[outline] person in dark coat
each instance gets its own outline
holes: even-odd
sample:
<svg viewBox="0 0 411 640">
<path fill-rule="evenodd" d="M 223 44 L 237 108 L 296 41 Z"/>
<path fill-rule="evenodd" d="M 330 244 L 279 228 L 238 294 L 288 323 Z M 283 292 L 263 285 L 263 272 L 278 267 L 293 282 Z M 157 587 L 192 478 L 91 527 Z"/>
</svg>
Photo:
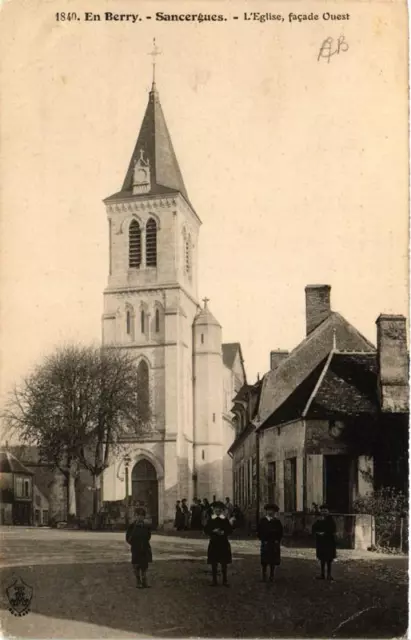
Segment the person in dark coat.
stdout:
<svg viewBox="0 0 411 640">
<path fill-rule="evenodd" d="M 320 562 L 321 568 L 321 574 L 317 579 L 325 579 L 325 567 L 327 567 L 327 580 L 333 580 L 331 573 L 331 568 L 333 560 L 336 558 L 336 540 L 335 536 L 336 532 L 336 527 L 334 519 L 332 518 L 326 505 L 321 505 L 320 510 L 321 518 L 314 523 L 312 531 L 316 541 L 316 554 L 317 558 Z"/>
<path fill-rule="evenodd" d="M 217 579 L 218 563 L 221 567 L 224 586 L 228 586 L 227 575 L 227 565 L 232 563 L 231 546 L 228 537 L 232 532 L 233 528 L 232 523 L 227 518 L 224 512 L 225 510 L 223 502 L 216 502 L 212 504 L 212 514 L 205 526 L 204 531 L 210 538 L 208 549 L 207 560 L 208 564 L 211 564 L 212 570 L 212 586 L 217 586 Z"/>
<path fill-rule="evenodd" d="M 189 509 L 187 505 L 187 500 L 183 499 L 181 504 L 181 508 L 183 516 L 183 529 L 185 530 L 189 530 L 190 513 Z"/>
<path fill-rule="evenodd" d="M 278 506 L 274 504 L 266 504 L 264 508 L 265 512 L 265 516 L 259 520 L 257 530 L 257 534 L 261 542 L 260 554 L 262 570 L 262 579 L 265 583 L 267 579 L 267 567 L 270 568 L 269 578 L 270 582 L 274 582 L 275 566 L 280 566 L 281 558 L 281 549 L 280 545 L 283 534 L 283 528 L 282 524 L 276 515 L 279 510 Z"/>
<path fill-rule="evenodd" d="M 177 499 L 175 511 L 175 516 L 174 527 L 179 531 L 183 530 L 184 528 L 184 515 L 182 510 L 180 501 L 178 500 Z"/>
<path fill-rule="evenodd" d="M 202 523 L 203 527 L 205 527 L 212 513 L 212 509 L 210 504 L 207 498 L 203 498 L 202 511 Z"/>
<path fill-rule="evenodd" d="M 145 522 L 146 511 L 140 507 L 136 509 L 136 520 L 128 526 L 126 534 L 126 540 L 131 548 L 133 570 L 135 574 L 137 583 L 137 588 L 148 588 L 147 577 L 148 564 L 152 562 L 152 554 L 150 542 L 151 534 L 150 528 Z"/>
<path fill-rule="evenodd" d="M 202 508 L 200 500 L 195 497 L 192 506 L 190 507 L 191 513 L 191 530 L 202 530 Z"/>
</svg>

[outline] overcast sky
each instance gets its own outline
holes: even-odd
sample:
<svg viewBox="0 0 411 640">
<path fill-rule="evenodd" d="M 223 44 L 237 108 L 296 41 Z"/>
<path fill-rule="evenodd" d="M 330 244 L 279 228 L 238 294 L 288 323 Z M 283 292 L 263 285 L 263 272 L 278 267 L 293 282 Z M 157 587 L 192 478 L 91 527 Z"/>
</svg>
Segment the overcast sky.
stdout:
<svg viewBox="0 0 411 640">
<path fill-rule="evenodd" d="M 162 52 L 157 65 L 157 84 L 163 109 L 191 201 L 201 219 L 199 279 L 200 295 L 210 297 L 210 308 L 223 326 L 223 340 L 241 342 L 249 380 L 268 370 L 270 349 L 294 347 L 305 335 L 304 288 L 307 283 L 329 283 L 332 287 L 332 306 L 375 342 L 375 320 L 380 312 L 407 313 L 407 188 L 406 15 L 400 3 L 373 3 L 354 3 L 326 4 L 327 11 L 351 12 L 347 22 L 288 23 L 292 2 L 258 3 L 258 10 L 283 12 L 285 22 L 246 22 L 241 18 L 246 5 L 235 3 L 238 21 L 232 21 L 233 2 L 196 3 L 196 11 L 224 13 L 229 19 L 220 23 L 108 22 L 56 22 L 55 11 L 87 11 L 136 11 L 136 2 L 32 2 L 15 1 L 3 7 L 2 53 L 2 107 L 1 286 L 2 366 L 0 397 L 54 346 L 69 341 L 99 342 L 101 335 L 102 294 L 108 275 L 108 229 L 103 199 L 120 188 L 145 110 L 151 81 L 151 59 L 148 55 L 154 35 Z M 316 59 L 323 39 L 343 34 L 350 47 L 328 62 Z M 161 10 L 193 12 L 193 3 L 140 3 L 137 7 L 144 16 Z M 321 14 L 325 6 L 312 2 L 310 9 Z"/>
</svg>

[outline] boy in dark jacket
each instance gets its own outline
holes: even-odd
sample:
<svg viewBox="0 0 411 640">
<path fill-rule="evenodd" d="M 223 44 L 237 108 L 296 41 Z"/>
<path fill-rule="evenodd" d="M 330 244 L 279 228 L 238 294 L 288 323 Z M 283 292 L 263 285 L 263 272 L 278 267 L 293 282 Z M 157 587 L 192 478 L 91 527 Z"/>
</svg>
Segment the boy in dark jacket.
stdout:
<svg viewBox="0 0 411 640">
<path fill-rule="evenodd" d="M 147 574 L 148 564 L 152 562 L 152 554 L 150 542 L 151 534 L 150 527 L 146 524 L 144 520 L 146 513 L 142 507 L 136 509 L 136 519 L 128 528 L 126 534 L 126 540 L 131 547 L 132 563 L 137 582 L 137 588 L 148 588 L 147 579 Z"/>
<path fill-rule="evenodd" d="M 267 566 L 271 567 L 269 577 L 270 582 L 274 581 L 275 566 L 280 565 L 281 559 L 281 550 L 280 545 L 283 534 L 283 527 L 276 515 L 279 510 L 278 506 L 274 504 L 266 504 L 264 508 L 265 510 L 265 516 L 261 518 L 258 524 L 257 531 L 258 536 L 261 542 L 261 548 L 260 552 L 262 571 L 262 579 L 265 583 L 267 579 Z"/>
<path fill-rule="evenodd" d="M 336 529 L 335 521 L 330 514 L 326 505 L 322 505 L 320 508 L 321 519 L 315 522 L 312 530 L 316 540 L 316 555 L 318 560 L 320 560 L 321 570 L 321 574 L 317 579 L 325 579 L 325 566 L 327 566 L 327 579 L 332 581 L 331 568 L 332 562 L 336 557 L 336 541 L 335 537 Z"/>
<path fill-rule="evenodd" d="M 233 529 L 232 522 L 228 520 L 224 512 L 225 510 L 223 502 L 216 502 L 211 505 L 213 512 L 204 529 L 205 534 L 210 536 L 210 540 L 208 548 L 207 561 L 212 567 L 212 586 L 217 586 L 217 576 L 218 564 L 222 565 L 221 566 L 224 586 L 228 587 L 227 576 L 227 565 L 232 562 L 231 546 L 228 537 L 232 532 Z"/>
</svg>

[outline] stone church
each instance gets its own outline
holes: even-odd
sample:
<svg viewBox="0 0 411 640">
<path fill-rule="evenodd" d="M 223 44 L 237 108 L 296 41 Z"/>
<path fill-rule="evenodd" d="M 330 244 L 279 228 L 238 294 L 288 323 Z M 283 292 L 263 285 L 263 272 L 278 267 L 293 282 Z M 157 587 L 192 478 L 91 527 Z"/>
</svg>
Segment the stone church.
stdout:
<svg viewBox="0 0 411 640">
<path fill-rule="evenodd" d="M 240 343 L 222 344 L 222 330 L 204 298 L 202 307 L 198 299 L 198 244 L 201 221 L 190 201 L 173 147 L 154 80 L 146 110 L 121 190 L 105 200 L 109 229 L 109 267 L 108 284 L 104 292 L 104 309 L 102 321 L 103 345 L 112 344 L 131 351 L 138 364 L 138 390 L 141 400 L 142 428 L 126 437 L 125 452 L 113 459 L 103 478 L 103 500 L 123 500 L 126 495 L 126 484 L 133 502 L 140 500 L 146 504 L 154 525 L 162 526 L 174 520 L 175 500 L 185 498 L 190 502 L 194 496 L 211 499 L 232 496 L 232 463 L 227 452 L 235 437 L 231 411 L 232 400 L 246 380 Z"/>
</svg>

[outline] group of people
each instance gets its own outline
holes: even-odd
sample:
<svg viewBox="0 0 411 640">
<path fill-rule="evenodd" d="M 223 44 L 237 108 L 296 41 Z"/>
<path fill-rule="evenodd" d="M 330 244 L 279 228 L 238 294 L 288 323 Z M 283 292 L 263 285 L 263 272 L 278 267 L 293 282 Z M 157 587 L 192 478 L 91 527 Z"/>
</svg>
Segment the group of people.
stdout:
<svg viewBox="0 0 411 640">
<path fill-rule="evenodd" d="M 192 530 L 202 531 L 206 525 L 212 514 L 213 510 L 213 505 L 217 502 L 210 503 L 206 497 L 202 500 L 195 497 L 192 504 L 189 509 L 186 498 L 176 502 L 174 526 L 178 531 L 191 529 Z M 241 513 L 237 506 L 233 505 L 229 497 L 225 498 L 224 508 L 229 518 L 234 517 L 238 525 L 241 520 Z"/>
<path fill-rule="evenodd" d="M 227 504 L 232 505 L 227 497 L 225 503 L 216 501 L 209 505 L 209 513 L 203 527 L 204 533 L 209 536 L 207 563 L 212 567 L 212 581 L 211 586 L 217 586 L 218 566 L 221 565 L 222 585 L 228 587 L 227 567 L 232 561 L 232 555 L 229 537 L 236 524 L 233 508 L 230 514 Z M 259 521 L 257 529 L 257 535 L 260 541 L 260 560 L 262 572 L 262 581 L 274 582 L 275 568 L 281 564 L 281 541 L 283 537 L 283 526 L 278 517 L 279 507 L 274 504 L 266 504 L 264 508 L 265 514 Z M 136 509 L 136 520 L 127 528 L 126 539 L 131 548 L 132 562 L 138 588 L 147 588 L 147 572 L 148 566 L 152 561 L 152 555 L 150 543 L 151 533 L 149 526 L 145 522 L 146 511 L 141 507 Z M 326 505 L 321 505 L 319 519 L 314 523 L 312 531 L 316 541 L 316 555 L 320 562 L 321 572 L 317 579 L 324 579 L 333 580 L 331 573 L 332 563 L 336 556 L 335 522 L 330 514 Z M 203 515 L 204 508 L 200 511 Z M 199 504 L 197 500 L 194 505 Z"/>
</svg>

